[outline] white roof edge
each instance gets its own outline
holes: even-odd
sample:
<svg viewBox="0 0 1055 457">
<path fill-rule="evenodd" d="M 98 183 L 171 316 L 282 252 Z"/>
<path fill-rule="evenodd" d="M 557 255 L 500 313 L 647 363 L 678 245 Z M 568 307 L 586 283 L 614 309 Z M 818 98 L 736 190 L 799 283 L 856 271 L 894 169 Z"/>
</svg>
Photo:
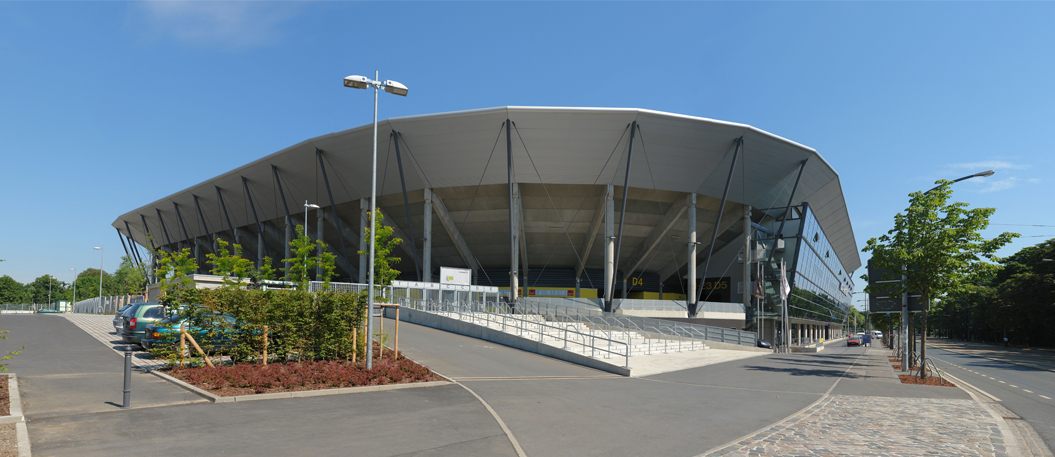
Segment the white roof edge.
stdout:
<svg viewBox="0 0 1055 457">
<path fill-rule="evenodd" d="M 393 117 L 379 120 L 378 124 L 424 119 L 440 119 L 448 117 L 506 111 L 545 111 L 633 113 L 654 115 L 703 122 L 744 129 L 785 143 L 812 153 L 838 178 L 838 173 L 818 151 L 810 147 L 748 124 L 703 117 L 642 108 L 612 107 L 527 106 L 506 105 L 435 113 Z M 283 148 L 221 174 L 208 178 L 145 204 L 116 218 L 114 222 L 122 221 L 125 216 L 130 215 L 142 208 L 151 206 L 158 207 L 160 203 L 167 202 L 170 197 L 185 193 L 200 186 L 237 174 L 242 170 L 252 167 L 291 150 L 336 136 L 345 135 L 360 130 L 372 127 L 372 122 L 365 124 L 316 136 Z"/>
</svg>

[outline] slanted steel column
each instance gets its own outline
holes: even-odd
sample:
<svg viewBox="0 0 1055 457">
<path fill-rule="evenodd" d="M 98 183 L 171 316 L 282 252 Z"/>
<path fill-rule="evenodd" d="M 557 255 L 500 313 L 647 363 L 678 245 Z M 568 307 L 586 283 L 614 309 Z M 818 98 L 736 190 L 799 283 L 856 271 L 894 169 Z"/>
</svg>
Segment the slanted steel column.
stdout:
<svg viewBox="0 0 1055 457">
<path fill-rule="evenodd" d="M 139 215 L 142 223 L 144 227 L 145 232 L 147 236 L 147 240 L 150 244 L 151 248 L 151 253 L 156 252 L 157 249 L 155 244 L 153 241 L 153 236 L 148 226 L 144 215 L 140 213 Z"/>
<path fill-rule="evenodd" d="M 423 188 L 424 196 L 423 242 L 422 253 L 423 260 L 422 265 L 422 281 L 427 282 L 431 282 L 432 255 L 432 219 L 433 215 L 432 202 L 432 193 L 431 188 Z"/>
<path fill-rule="evenodd" d="M 133 259 L 129 259 L 138 263 L 138 267 L 146 274 L 144 263 L 141 258 L 135 244 L 137 244 L 130 228 L 130 224 L 125 220 L 123 220 L 130 243 L 129 245 L 133 255 Z"/>
<path fill-rule="evenodd" d="M 511 134 L 511 121 L 507 118 L 505 122 L 507 153 L 507 174 L 509 205 L 509 211 L 508 215 L 509 223 L 510 251 L 510 302 L 516 302 L 519 294 L 519 273 L 518 269 L 519 235 L 515 205 L 512 149 Z"/>
<path fill-rule="evenodd" d="M 173 244 L 170 237 L 166 224 L 165 224 L 161 213 L 159 209 L 155 207 L 156 214 L 158 218 L 160 224 L 163 230 L 163 234 L 165 238 L 166 243 L 170 249 L 173 249 L 172 244 Z"/>
<path fill-rule="evenodd" d="M 615 270 L 615 262 L 614 207 L 614 189 L 612 185 L 608 185 L 608 189 L 606 193 L 604 222 L 605 252 L 605 262 L 604 266 L 605 272 L 604 295 L 605 311 L 610 311 L 611 307 L 614 284 Z"/>
<path fill-rule="evenodd" d="M 277 166 L 272 165 L 272 170 L 276 188 L 281 197 L 284 211 L 284 259 L 290 258 L 290 250 L 291 232 L 293 228 L 291 221 L 291 214 L 282 184 Z M 284 260 L 284 274 L 288 276 L 289 266 L 289 262 Z"/>
<path fill-rule="evenodd" d="M 204 232 L 212 239 L 212 251 L 215 253 L 217 249 L 216 243 L 216 239 L 215 235 L 208 228 L 207 223 L 200 205 L 200 200 L 198 196 L 192 194 L 193 200 L 196 207 L 200 222 Z"/>
<path fill-rule="evenodd" d="M 316 240 L 324 241 L 324 211 L 320 208 L 316 210 Z M 321 273 L 321 265 L 316 265 L 316 280 L 318 280 Z M 322 250 L 322 246 L 317 246 L 316 253 L 317 257 L 321 257 L 323 252 Z M 306 207 L 304 211 L 308 211 Z M 306 226 L 304 230 L 307 230 Z"/>
<path fill-rule="evenodd" d="M 369 241 L 368 238 L 368 201 L 364 198 L 360 198 L 360 218 L 359 233 L 360 237 L 359 248 L 359 283 L 367 283 L 368 255 L 368 250 L 367 246 Z"/>
<path fill-rule="evenodd" d="M 697 236 L 697 193 L 690 193 L 688 196 L 688 221 L 687 270 L 688 293 L 687 298 L 687 308 L 691 310 L 697 309 L 697 277 L 696 273 L 697 263 L 697 251 L 698 247 Z M 692 317 L 691 312 L 688 317 Z"/>
<path fill-rule="evenodd" d="M 401 157 L 400 141 L 401 135 L 399 132 L 393 130 L 391 133 L 391 139 L 394 143 L 402 193 L 404 210 L 407 225 L 406 230 L 408 235 L 412 233 L 409 203 L 405 179 L 405 174 Z M 413 236 L 409 236 L 405 241 L 409 244 L 409 249 L 413 252 L 417 251 Z M 417 279 L 422 281 L 422 276 L 421 269 L 416 261 L 414 263 Z"/>
<path fill-rule="evenodd" d="M 343 263 L 347 263 L 346 255 L 347 247 L 347 238 L 343 221 L 338 213 L 330 182 L 328 178 L 328 172 L 325 166 L 325 160 L 323 160 L 323 155 L 324 151 L 320 149 L 316 149 L 317 157 L 328 199 L 330 211 L 330 217 L 338 233 L 339 247 L 336 251 L 338 257 L 344 258 Z M 350 278 L 352 272 L 348 272 Z"/>
<path fill-rule="evenodd" d="M 632 149 L 635 133 L 637 129 L 637 121 L 631 122 L 628 145 L 622 196 L 619 226 L 616 236 L 615 257 L 613 270 L 613 274 L 617 273 L 620 259 L 623 229 L 625 221 L 626 208 L 628 199 L 629 182 L 629 176 L 631 171 L 632 157 Z M 610 296 L 605 302 L 605 312 L 612 312 L 612 301 Z M 624 277 L 624 293 L 625 295 L 626 281 Z"/>
<path fill-rule="evenodd" d="M 775 243 L 783 239 L 783 229 L 786 221 L 789 215 L 791 205 L 803 172 L 804 168 L 807 163 L 807 160 L 802 160 L 792 189 L 789 195 L 785 210 L 784 216 L 781 221 L 778 227 L 775 238 Z M 768 258 L 771 262 L 775 254 L 776 250 L 774 245 L 774 249 L 771 250 Z"/>
<path fill-rule="evenodd" d="M 180 210 L 179 204 L 174 201 L 172 201 L 184 239 L 190 240 L 189 232 L 187 231 L 184 219 Z M 197 235 L 193 239 L 193 253 L 196 264 L 200 268 L 201 262 L 199 244 Z"/>
<path fill-rule="evenodd" d="M 135 259 L 131 254 L 125 242 L 125 239 L 118 228 L 115 227 L 125 253 L 128 258 L 135 264 Z"/>
<path fill-rule="evenodd" d="M 583 241 L 583 249 L 577 266 L 575 275 L 576 281 L 576 297 L 581 297 L 581 292 L 580 290 L 582 277 L 596 238 L 605 220 L 605 213 L 607 206 L 607 201 L 610 199 L 613 192 L 613 185 L 607 185 L 598 205 L 595 210 L 590 230 Z"/>
<path fill-rule="evenodd" d="M 238 230 L 233 225 L 219 186 L 214 186 L 217 196 L 219 202 L 226 221 L 229 229 L 232 233 L 233 239 L 235 244 L 240 244 L 240 238 Z"/>
<path fill-rule="evenodd" d="M 521 280 L 520 284 L 526 295 L 529 287 L 528 280 L 529 272 L 529 268 L 526 239 L 523 222 L 525 220 L 524 213 L 522 195 L 519 188 L 519 182 L 514 187 L 514 200 L 516 208 L 515 215 L 517 223 L 518 235 L 518 257 L 520 265 Z"/>
<path fill-rule="evenodd" d="M 725 206 L 733 174 L 743 142 L 743 138 L 741 137 L 736 140 L 736 146 L 723 192 L 716 218 L 710 244 L 708 248 L 708 254 L 705 260 L 703 274 L 703 280 L 705 283 L 710 261 L 714 250 L 721 224 L 721 221 Z M 689 307 L 689 317 L 694 318 L 697 314 L 697 307 L 693 305 Z M 696 300 L 698 302 L 702 296 L 703 287 L 701 287 Z"/>
<path fill-rule="evenodd" d="M 262 265 L 264 254 L 264 227 L 259 218 L 251 192 L 248 185 L 248 178 L 241 176 L 243 187 L 244 195 L 253 215 L 257 228 L 257 258 L 256 267 L 259 269 Z"/>
</svg>

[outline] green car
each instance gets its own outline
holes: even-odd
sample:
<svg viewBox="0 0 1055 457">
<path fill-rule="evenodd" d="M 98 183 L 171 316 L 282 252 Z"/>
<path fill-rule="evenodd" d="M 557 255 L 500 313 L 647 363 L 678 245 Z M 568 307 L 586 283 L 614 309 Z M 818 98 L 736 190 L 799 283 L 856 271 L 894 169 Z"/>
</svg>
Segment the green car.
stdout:
<svg viewBox="0 0 1055 457">
<path fill-rule="evenodd" d="M 147 326 L 164 318 L 164 309 L 161 304 L 153 303 L 140 303 L 132 306 L 127 309 L 121 314 L 122 318 L 122 326 L 120 333 L 123 342 L 127 343 L 140 344 L 145 332 Z"/>
</svg>

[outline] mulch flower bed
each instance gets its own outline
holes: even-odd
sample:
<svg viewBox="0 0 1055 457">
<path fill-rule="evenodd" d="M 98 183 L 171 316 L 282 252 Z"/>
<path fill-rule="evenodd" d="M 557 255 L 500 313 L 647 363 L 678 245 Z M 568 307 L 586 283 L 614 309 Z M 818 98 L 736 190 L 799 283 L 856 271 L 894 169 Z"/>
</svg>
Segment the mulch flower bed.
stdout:
<svg viewBox="0 0 1055 457">
<path fill-rule="evenodd" d="M 955 387 L 955 384 L 954 384 L 937 376 L 931 375 L 924 379 L 914 375 L 905 375 L 903 374 L 898 376 L 902 383 L 924 385 L 948 387 Z"/>
<path fill-rule="evenodd" d="M 5 416 L 10 415 L 9 405 L 8 384 L 8 376 L 0 375 L 0 416 Z"/>
<path fill-rule="evenodd" d="M 171 368 L 167 374 L 215 394 L 223 396 L 230 396 L 278 392 L 286 392 L 350 387 L 437 381 L 442 379 L 427 368 L 401 356 L 397 361 L 390 357 L 374 362 L 373 370 L 367 370 L 362 363 L 356 364 L 346 361 L 312 361 L 273 363 L 266 366 L 259 364 L 239 364 L 208 367 Z"/>
</svg>

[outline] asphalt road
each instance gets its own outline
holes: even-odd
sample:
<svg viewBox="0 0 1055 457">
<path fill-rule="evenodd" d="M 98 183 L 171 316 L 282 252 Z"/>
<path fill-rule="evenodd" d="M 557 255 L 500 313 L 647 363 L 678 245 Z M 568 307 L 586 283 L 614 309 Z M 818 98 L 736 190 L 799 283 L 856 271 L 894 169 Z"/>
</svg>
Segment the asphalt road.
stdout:
<svg viewBox="0 0 1055 457">
<path fill-rule="evenodd" d="M 928 348 L 928 357 L 936 361 L 939 368 L 996 397 L 1006 407 L 1031 424 L 1050 449 L 1055 449 L 1055 372 L 1050 367 L 1055 364 L 1055 357 L 1046 357 L 1032 353 L 1026 354 L 1017 354 L 1013 351 L 1000 351 L 996 347 L 981 348 L 975 346 L 947 342 L 933 343 Z"/>
</svg>

